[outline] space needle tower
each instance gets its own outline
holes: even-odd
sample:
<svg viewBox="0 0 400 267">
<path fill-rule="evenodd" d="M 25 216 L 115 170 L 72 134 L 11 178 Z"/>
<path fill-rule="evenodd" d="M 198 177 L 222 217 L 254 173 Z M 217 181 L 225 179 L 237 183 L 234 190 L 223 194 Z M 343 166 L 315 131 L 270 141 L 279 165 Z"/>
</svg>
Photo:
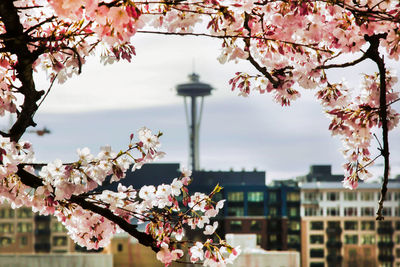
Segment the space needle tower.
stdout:
<svg viewBox="0 0 400 267">
<path fill-rule="evenodd" d="M 177 85 L 177 94 L 184 97 L 186 119 L 189 131 L 189 163 L 192 171 L 196 171 L 200 169 L 199 162 L 199 130 L 201 121 L 204 97 L 211 95 L 211 90 L 213 89 L 209 84 L 203 83 L 199 81 L 199 75 L 195 73 L 191 73 L 188 77 L 189 77 L 189 82 L 187 83 Z M 188 99 L 190 99 L 190 109 L 188 106 Z"/>
</svg>

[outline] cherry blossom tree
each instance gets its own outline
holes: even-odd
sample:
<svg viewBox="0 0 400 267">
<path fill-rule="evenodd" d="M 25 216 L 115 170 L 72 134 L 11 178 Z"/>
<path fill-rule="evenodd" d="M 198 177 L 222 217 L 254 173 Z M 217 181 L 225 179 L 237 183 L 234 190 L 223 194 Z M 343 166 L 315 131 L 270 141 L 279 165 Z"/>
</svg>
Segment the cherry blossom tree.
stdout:
<svg viewBox="0 0 400 267">
<path fill-rule="evenodd" d="M 397 126 L 400 115 L 391 107 L 400 97 L 393 89 L 398 79 L 385 63 L 385 57 L 395 60 L 399 60 L 399 33 L 400 4 L 393 0 L 274 0 L 159 0 L 151 1 L 113 0 L 1 0 L 0 5 L 0 100 L 0 115 L 15 113 L 17 118 L 9 131 L 1 132 L 0 155 L 0 196 L 15 207 L 28 206 L 41 214 L 52 214 L 62 221 L 75 241 L 90 248 L 104 246 L 118 229 L 122 229 L 157 252 L 157 258 L 167 265 L 183 256 L 185 246 L 192 262 L 202 261 L 205 266 L 222 266 L 234 259 L 239 252 L 217 236 L 213 237 L 217 224 L 211 224 L 210 219 L 216 216 L 224 201 L 214 202 L 213 197 L 220 189 L 219 185 L 209 194 L 197 193 L 190 195 L 186 188 L 190 180 L 187 170 L 168 185 L 153 186 L 149 185 L 139 189 L 119 185 L 118 192 L 105 191 L 98 193 L 92 193 L 108 177 L 117 182 L 124 177 L 127 170 L 140 168 L 142 164 L 157 159 L 164 154 L 158 150 L 160 134 L 154 134 L 147 128 L 140 129 L 137 135 L 131 137 L 126 149 L 114 153 L 110 147 L 103 147 L 96 156 L 86 148 L 79 149 L 77 162 L 66 163 L 56 160 L 35 171 L 32 144 L 20 139 L 28 129 L 36 126 L 34 116 L 55 82 L 64 83 L 69 77 L 80 74 L 88 56 L 97 56 L 104 65 L 121 60 L 131 61 L 135 53 L 134 42 L 136 33 L 207 36 L 221 40 L 220 62 L 246 60 L 254 66 L 254 73 L 238 72 L 229 82 L 240 95 L 247 96 L 253 91 L 273 94 L 275 100 L 285 107 L 299 97 L 301 89 L 313 89 L 332 120 L 329 129 L 343 140 L 346 161 L 344 187 L 356 188 L 359 180 L 367 179 L 370 175 L 367 168 L 381 155 L 384 159 L 384 178 L 377 219 L 383 219 L 382 211 L 389 175 L 389 150 L 388 131 Z M 349 88 L 345 82 L 333 83 L 325 70 L 353 66 L 368 60 L 377 66 L 376 73 L 364 74 L 359 91 Z M 192 229 L 204 228 L 204 235 L 211 237 L 204 242 L 191 243 L 183 239 L 185 225 Z M 48 74 L 49 86 L 47 90 L 36 88 L 33 72 L 43 68 Z M 369 151 L 375 127 L 382 130 L 382 140 L 377 156 Z M 131 221 L 134 217 L 140 223 L 146 223 L 146 231 L 141 233 Z M 354 59 L 343 63 L 337 63 L 347 54 Z"/>
</svg>

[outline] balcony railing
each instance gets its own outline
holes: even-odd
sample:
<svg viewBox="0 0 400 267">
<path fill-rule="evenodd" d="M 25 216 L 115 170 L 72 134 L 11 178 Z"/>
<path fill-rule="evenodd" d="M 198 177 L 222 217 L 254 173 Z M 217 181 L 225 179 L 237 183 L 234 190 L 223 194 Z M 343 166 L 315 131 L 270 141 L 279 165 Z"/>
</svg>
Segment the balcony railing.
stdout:
<svg viewBox="0 0 400 267">
<path fill-rule="evenodd" d="M 36 229 L 35 231 L 35 235 L 50 235 L 50 230 L 48 229 Z"/>
<path fill-rule="evenodd" d="M 34 218 L 36 222 L 42 221 L 40 222 L 46 222 L 51 220 L 50 216 L 36 215 Z"/>
<path fill-rule="evenodd" d="M 342 229 L 339 227 L 329 227 L 326 229 L 326 233 L 329 235 L 340 235 L 342 233 Z"/>
<path fill-rule="evenodd" d="M 51 247 L 50 243 L 38 243 L 34 245 L 35 249 L 35 251 L 40 252 L 48 252 L 50 251 L 50 247 Z"/>
<path fill-rule="evenodd" d="M 377 231 L 379 235 L 380 234 L 388 234 L 392 235 L 394 232 L 394 228 L 392 227 L 378 227 Z"/>
<path fill-rule="evenodd" d="M 340 241 L 328 241 L 326 244 L 327 247 L 330 248 L 341 248 L 342 246 L 342 242 Z"/>
<path fill-rule="evenodd" d="M 392 255 L 379 255 L 378 258 L 379 261 L 382 262 L 393 262 L 394 260 L 394 256 Z"/>
<path fill-rule="evenodd" d="M 328 262 L 333 263 L 338 263 L 342 262 L 343 258 L 343 256 L 339 255 L 335 255 L 329 254 L 331 255 L 327 255 L 327 258 L 326 256 Z"/>
<path fill-rule="evenodd" d="M 383 248 L 393 248 L 394 246 L 394 242 L 390 241 L 391 242 L 384 242 L 380 241 L 379 243 L 378 241 L 378 247 Z"/>
</svg>

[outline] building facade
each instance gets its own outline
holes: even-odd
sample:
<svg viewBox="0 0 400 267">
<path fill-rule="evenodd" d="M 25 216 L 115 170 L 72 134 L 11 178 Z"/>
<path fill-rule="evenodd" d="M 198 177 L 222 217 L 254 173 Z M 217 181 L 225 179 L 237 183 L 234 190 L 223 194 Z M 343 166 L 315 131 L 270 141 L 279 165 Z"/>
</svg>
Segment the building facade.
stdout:
<svg viewBox="0 0 400 267">
<path fill-rule="evenodd" d="M 383 210 L 385 221 L 375 221 L 381 184 L 377 183 L 360 183 L 357 189 L 353 191 L 343 188 L 342 182 L 307 182 L 300 185 L 301 191 L 302 243 L 302 267 L 339 267 L 356 266 L 373 267 L 377 266 L 388 267 L 400 267 L 400 182 L 391 182 Z"/>
<path fill-rule="evenodd" d="M 67 232 L 65 228 L 55 217 L 38 215 L 32 212 L 30 208 L 23 207 L 16 209 L 12 209 L 11 206 L 6 204 L 0 205 L 0 253 L 62 253 L 79 251 L 79 247 L 76 247 L 73 241 L 67 236 Z"/>
</svg>

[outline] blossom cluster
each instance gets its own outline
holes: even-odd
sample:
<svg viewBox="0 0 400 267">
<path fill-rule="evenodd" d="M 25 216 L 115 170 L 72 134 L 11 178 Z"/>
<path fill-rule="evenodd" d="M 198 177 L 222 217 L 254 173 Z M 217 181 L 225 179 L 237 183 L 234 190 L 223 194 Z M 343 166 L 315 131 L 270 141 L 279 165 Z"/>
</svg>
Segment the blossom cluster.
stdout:
<svg viewBox="0 0 400 267">
<path fill-rule="evenodd" d="M 167 266 L 173 261 L 180 259 L 184 254 L 184 243 L 191 243 L 188 241 L 182 241 L 186 230 L 204 229 L 202 234 L 209 236 L 215 235 L 219 242 L 215 242 L 210 238 L 203 243 L 197 242 L 192 246 L 187 248 L 190 255 L 191 262 L 203 261 L 203 266 L 223 266 L 234 261 L 240 251 L 239 247 L 233 248 L 218 237 L 215 232 L 218 226 L 218 221 L 211 222 L 223 207 L 225 199 L 215 202 L 211 199 L 222 188 L 218 186 L 208 195 L 196 192 L 192 195 L 189 194 L 187 187 L 191 180 L 191 171 L 183 170 L 181 177 L 173 179 L 172 184 L 162 184 L 157 186 L 151 185 L 146 185 L 136 191 L 132 186 L 127 187 L 120 184 L 118 186 L 118 192 L 114 192 L 106 190 L 99 194 L 95 194 L 90 197 L 90 201 L 106 207 L 119 216 L 129 221 L 133 219 L 140 224 L 146 224 L 145 231 L 147 234 L 152 236 L 157 243 L 159 250 L 156 257 Z M 178 200 L 182 197 L 182 203 Z"/>
<path fill-rule="evenodd" d="M 351 189 L 356 188 L 360 179 L 365 180 L 372 176 L 366 167 L 374 163 L 369 149 L 373 137 L 374 129 L 381 126 L 379 114 L 380 110 L 380 86 L 379 73 L 372 75 L 364 75 L 360 94 L 356 96 L 351 96 L 350 92 L 345 82 L 334 84 L 329 84 L 326 88 L 322 89 L 317 93 L 317 97 L 321 100 L 322 105 L 328 108 L 327 113 L 332 120 L 329 128 L 333 135 L 340 135 L 344 146 L 343 153 L 347 161 L 344 166 L 345 172 L 344 186 Z M 399 93 L 393 91 L 393 86 L 397 83 L 397 79 L 392 72 L 386 71 L 386 100 L 387 106 L 383 107 L 387 112 L 387 119 L 389 131 L 398 125 L 400 115 L 389 105 L 394 101 L 399 98 Z"/>
<path fill-rule="evenodd" d="M 145 163 L 150 162 L 162 156 L 163 152 L 157 151 L 160 146 L 159 138 L 161 134 L 154 134 L 148 129 L 144 127 L 138 131 L 138 141 L 133 143 L 133 134 L 127 150 L 116 153 L 108 146 L 102 147 L 98 155 L 93 155 L 88 148 L 78 149 L 78 162 L 64 164 L 58 159 L 42 167 L 38 174 L 43 185 L 33 188 L 22 183 L 17 173 L 18 167 L 24 164 L 24 168 L 35 175 L 35 170 L 29 165 L 33 160 L 33 153 L 32 146 L 28 143 L 23 141 L 16 144 L 7 138 L 0 138 L 0 159 L 2 163 L 0 167 L 1 193 L 2 200 L 7 200 L 14 207 L 27 206 L 43 215 L 54 215 L 64 224 L 70 237 L 77 243 L 90 249 L 97 249 L 108 244 L 113 235 L 120 229 L 115 222 L 91 210 L 84 209 L 70 200 L 73 196 L 82 197 L 91 204 L 109 210 L 114 214 L 128 222 L 146 223 L 145 232 L 153 238 L 160 249 L 156 257 L 167 266 L 173 261 L 180 259 L 184 254 L 182 244 L 186 225 L 188 229 L 204 229 L 203 234 L 207 236 L 214 236 L 219 222 L 211 222 L 223 207 L 224 199 L 214 203 L 212 198 L 222 188 L 218 186 L 208 195 L 201 193 L 190 195 L 187 187 L 191 180 L 191 171 L 183 170 L 181 177 L 173 179 L 172 184 L 150 185 L 135 190 L 131 184 L 128 188 L 119 183 L 117 192 L 107 190 L 99 191 L 95 189 L 106 181 L 113 182 L 124 178 L 127 170 L 132 166 L 132 170 L 139 169 Z M 219 241 L 214 243 L 212 239 L 208 239 L 204 244 L 198 242 L 187 250 L 193 263 L 203 259 L 205 266 L 223 266 L 232 262 L 239 252 L 239 248 L 234 249 L 218 237 Z M 202 255 L 199 243 L 207 250 Z"/>
</svg>

